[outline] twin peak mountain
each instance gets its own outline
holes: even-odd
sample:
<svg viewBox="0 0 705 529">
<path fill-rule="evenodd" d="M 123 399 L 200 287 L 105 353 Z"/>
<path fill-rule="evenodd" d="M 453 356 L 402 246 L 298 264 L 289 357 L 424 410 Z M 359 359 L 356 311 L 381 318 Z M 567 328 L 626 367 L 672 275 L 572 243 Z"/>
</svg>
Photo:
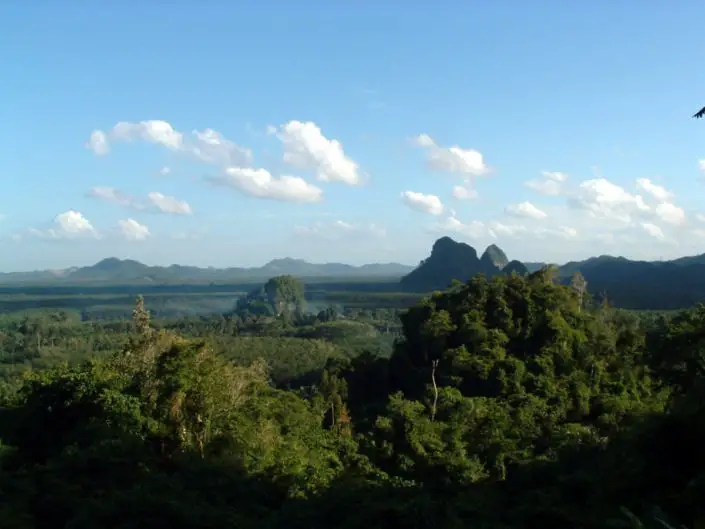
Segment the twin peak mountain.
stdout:
<svg viewBox="0 0 705 529">
<path fill-rule="evenodd" d="M 412 289 L 435 290 L 447 288 L 452 279 L 467 280 L 480 272 L 489 277 L 501 274 L 510 274 L 514 272 L 525 275 L 528 271 L 527 267 L 519 261 L 510 261 L 504 252 L 497 246 L 493 244 L 489 246 L 479 258 L 476 250 L 470 245 L 455 241 L 449 237 L 442 237 L 435 242 L 432 248 L 431 255 L 420 263 L 418 267 L 402 278 L 401 282 L 404 286 Z"/>
</svg>

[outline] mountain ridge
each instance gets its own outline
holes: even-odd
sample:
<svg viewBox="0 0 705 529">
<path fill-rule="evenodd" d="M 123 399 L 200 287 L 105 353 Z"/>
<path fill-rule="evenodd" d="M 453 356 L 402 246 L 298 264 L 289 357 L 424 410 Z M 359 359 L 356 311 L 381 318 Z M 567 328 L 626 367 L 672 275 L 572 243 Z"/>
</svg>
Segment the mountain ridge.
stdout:
<svg viewBox="0 0 705 529">
<path fill-rule="evenodd" d="M 521 274 L 534 272 L 550 263 L 511 261 L 497 245 L 490 245 L 481 255 L 470 245 L 455 241 L 449 237 L 442 237 L 434 242 L 430 256 L 415 267 L 398 263 L 372 263 L 355 266 L 337 262 L 315 263 L 289 257 L 274 259 L 259 267 L 229 267 L 221 268 L 174 264 L 166 266 L 151 266 L 132 259 L 109 257 L 88 266 L 33 271 L 0 273 L 0 285 L 9 287 L 27 285 L 152 284 L 229 283 L 263 281 L 275 276 L 290 275 L 304 279 L 364 279 L 399 282 L 401 290 L 421 288 L 431 290 L 446 288 L 454 279 L 465 281 L 479 272 L 489 276 L 514 272 Z M 662 295 L 676 291 L 683 304 L 705 300 L 705 283 L 700 287 L 700 277 L 705 277 L 705 254 L 675 258 L 669 261 L 639 261 L 620 256 L 602 255 L 558 265 L 558 276 L 566 283 L 575 272 L 580 272 L 588 282 L 588 291 L 600 295 L 606 293 L 610 299 L 635 298 L 629 291 L 643 290 L 644 281 L 651 285 L 649 292 L 661 291 Z M 428 272 L 428 262 L 435 250 L 437 254 L 436 269 Z M 426 278 L 419 282 L 419 268 L 426 266 Z M 636 297 L 653 298 L 653 294 L 643 293 Z M 417 279 L 410 282 L 408 278 L 413 273 Z"/>
<path fill-rule="evenodd" d="M 8 272 L 0 273 L 0 284 L 49 283 L 77 283 L 134 281 L 153 282 L 171 282 L 208 281 L 212 282 L 265 279 L 278 275 L 296 275 L 306 277 L 354 278 L 358 277 L 396 279 L 413 270 L 413 266 L 393 262 L 383 263 L 369 263 L 358 266 L 341 263 L 312 263 L 301 259 L 287 258 L 274 259 L 258 267 L 227 267 L 221 268 L 174 264 L 163 266 L 148 265 L 132 259 L 122 259 L 115 257 L 107 257 L 91 265 L 61 269 L 52 269 L 21 272 Z"/>
</svg>

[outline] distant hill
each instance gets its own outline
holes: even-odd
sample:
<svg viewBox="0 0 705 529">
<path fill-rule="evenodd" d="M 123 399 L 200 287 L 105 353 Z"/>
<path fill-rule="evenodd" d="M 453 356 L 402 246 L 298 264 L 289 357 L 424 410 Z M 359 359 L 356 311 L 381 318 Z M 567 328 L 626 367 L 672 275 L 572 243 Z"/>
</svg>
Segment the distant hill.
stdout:
<svg viewBox="0 0 705 529">
<path fill-rule="evenodd" d="M 566 283 L 575 272 L 580 272 L 587 281 L 588 292 L 595 296 L 606 296 L 611 303 L 619 308 L 665 310 L 684 308 L 700 302 L 705 303 L 705 254 L 678 258 L 670 261 L 638 261 L 619 256 L 602 255 L 581 261 L 569 262 L 559 267 L 558 275 Z"/>
<path fill-rule="evenodd" d="M 598 299 L 606 296 L 610 303 L 620 308 L 661 310 L 680 309 L 700 302 L 705 303 L 705 254 L 680 258 L 670 261 L 659 261 L 651 262 L 630 260 L 624 257 L 601 255 L 581 261 L 572 261 L 558 267 L 558 277 L 567 284 L 576 272 L 580 272 L 587 281 L 588 292 Z M 466 281 L 478 273 L 490 276 L 515 272 L 521 274 L 532 273 L 547 265 L 546 263 L 522 263 L 516 260 L 509 262 L 505 253 L 495 245 L 488 247 L 480 258 L 473 247 L 444 236 L 434 243 L 429 257 L 399 281 L 404 290 L 429 291 L 445 289 L 455 280 Z"/>
<path fill-rule="evenodd" d="M 504 251 L 497 246 L 493 244 L 487 247 L 480 260 L 485 263 L 492 265 L 500 270 L 504 268 L 509 264 L 509 260 L 507 256 Z"/>
<path fill-rule="evenodd" d="M 705 265 L 695 261 L 693 265 L 686 261 L 656 262 L 634 261 L 623 258 L 598 258 L 579 263 L 571 263 L 571 267 L 559 269 L 559 275 L 563 277 L 564 281 L 568 281 L 568 272 L 580 271 L 587 281 L 588 292 L 595 296 L 606 295 L 611 304 L 620 308 L 639 309 L 666 310 L 686 308 L 700 302 L 705 302 Z"/>
<path fill-rule="evenodd" d="M 481 273 L 489 277 L 505 273 L 504 269 L 511 265 L 510 272 L 526 273 L 526 267 L 517 261 L 510 262 L 504 252 L 495 245 L 490 245 L 479 259 L 475 249 L 468 244 L 457 242 L 449 237 L 442 237 L 434 243 L 429 257 L 421 262 L 419 266 L 401 279 L 400 283 L 403 288 L 417 291 L 428 290 L 438 290 L 447 288 L 453 280 L 466 281 L 477 274 Z"/>
<path fill-rule="evenodd" d="M 584 275 L 589 270 L 600 267 L 606 264 L 611 264 L 619 262 L 625 263 L 628 262 L 633 262 L 623 257 L 617 257 L 606 255 L 603 255 L 594 257 L 581 261 L 571 261 L 559 267 L 559 277 L 571 277 L 575 272 L 579 271 Z"/>
<path fill-rule="evenodd" d="M 21 284 L 40 283 L 65 284 L 88 283 L 154 283 L 225 282 L 256 280 L 266 280 L 273 276 L 286 275 L 308 278 L 379 278 L 396 279 L 413 270 L 412 266 L 395 263 L 377 263 L 355 266 L 339 263 L 328 263 L 318 264 L 296 259 L 287 258 L 273 260 L 260 267 L 244 268 L 201 268 L 193 266 L 173 265 L 167 267 L 146 265 L 138 261 L 111 257 L 104 259 L 93 265 L 84 267 L 77 267 L 61 270 L 48 270 L 28 272 L 0 273 L 0 284 Z"/>
<path fill-rule="evenodd" d="M 513 260 L 506 265 L 502 269 L 502 273 L 509 275 L 513 273 L 516 273 L 520 275 L 525 275 L 531 272 L 526 265 L 517 260 Z M 542 268 L 544 266 L 537 268 L 537 270 Z"/>
</svg>

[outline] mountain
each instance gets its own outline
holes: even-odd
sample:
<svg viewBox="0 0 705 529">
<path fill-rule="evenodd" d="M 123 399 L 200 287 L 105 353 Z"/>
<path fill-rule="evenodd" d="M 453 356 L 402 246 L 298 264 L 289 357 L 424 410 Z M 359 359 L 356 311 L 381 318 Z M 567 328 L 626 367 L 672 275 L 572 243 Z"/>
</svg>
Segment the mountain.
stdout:
<svg viewBox="0 0 705 529">
<path fill-rule="evenodd" d="M 501 270 L 509 264 L 509 260 L 505 253 L 497 246 L 493 244 L 487 247 L 480 260 L 485 263 L 490 264 Z"/>
<path fill-rule="evenodd" d="M 91 266 L 77 267 L 61 270 L 48 270 L 28 272 L 0 273 L 0 284 L 54 283 L 153 283 L 228 282 L 267 279 L 273 276 L 288 275 L 305 278 L 398 278 L 411 271 L 414 267 L 396 263 L 377 263 L 355 266 L 339 263 L 331 263 L 315 264 L 302 260 L 287 258 L 273 260 L 260 267 L 246 268 L 201 268 L 193 266 L 173 265 L 167 267 L 146 265 L 138 261 L 111 257 L 102 260 Z"/>
<path fill-rule="evenodd" d="M 517 260 L 512 260 L 511 262 L 507 263 L 507 265 L 502 268 L 502 273 L 508 275 L 515 273 L 521 275 L 525 275 L 531 272 L 526 265 Z"/>
<path fill-rule="evenodd" d="M 606 255 L 602 255 L 600 256 L 594 257 L 581 261 L 572 261 L 560 266 L 559 267 L 559 277 L 572 277 L 574 273 L 579 271 L 585 276 L 586 271 L 608 264 L 619 262 L 634 262 L 622 257 L 617 257 Z"/>
<path fill-rule="evenodd" d="M 416 291 L 429 291 L 447 288 L 453 280 L 466 281 L 480 272 L 490 277 L 502 273 L 502 268 L 508 264 L 508 260 L 503 251 L 493 244 L 486 249 L 481 258 L 479 258 L 475 249 L 467 244 L 454 241 L 449 237 L 442 237 L 434 243 L 429 257 L 421 262 L 419 266 L 401 279 L 400 283 L 403 288 Z"/>
<path fill-rule="evenodd" d="M 575 272 L 580 272 L 587 282 L 588 293 L 597 298 L 606 296 L 610 303 L 619 308 L 665 310 L 687 307 L 699 302 L 705 302 L 705 255 L 686 257 L 664 262 L 633 261 L 623 257 L 604 255 L 594 257 L 581 261 L 571 261 L 557 268 L 559 277 L 565 284 L 569 282 Z M 421 292 L 445 289 L 455 280 L 466 281 L 478 273 L 490 276 L 515 272 L 521 274 L 533 272 L 543 267 L 544 263 L 530 263 L 531 267 L 516 260 L 509 262 L 503 251 L 494 245 L 487 248 L 479 259 L 475 248 L 444 236 L 433 244 L 430 256 L 415 269 L 402 278 L 400 282 L 402 289 Z"/>
<path fill-rule="evenodd" d="M 606 296 L 610 303 L 620 308 L 633 309 L 671 310 L 685 308 L 705 301 L 705 265 L 697 262 L 693 264 L 679 264 L 678 260 L 670 262 L 657 262 L 633 261 L 623 258 L 596 258 L 586 261 L 584 266 L 571 264 L 569 268 L 560 268 L 559 273 L 565 282 L 569 281 L 566 271 L 580 271 L 586 280 L 588 292 L 594 296 Z"/>
<path fill-rule="evenodd" d="M 607 255 L 603 255 L 580 261 L 569 262 L 559 267 L 558 276 L 567 283 L 575 272 L 580 272 L 587 282 L 588 292 L 597 297 L 605 296 L 615 306 L 627 309 L 642 309 L 665 310 L 678 309 L 705 302 L 705 254 L 678 258 L 670 261 L 640 261 Z"/>
</svg>

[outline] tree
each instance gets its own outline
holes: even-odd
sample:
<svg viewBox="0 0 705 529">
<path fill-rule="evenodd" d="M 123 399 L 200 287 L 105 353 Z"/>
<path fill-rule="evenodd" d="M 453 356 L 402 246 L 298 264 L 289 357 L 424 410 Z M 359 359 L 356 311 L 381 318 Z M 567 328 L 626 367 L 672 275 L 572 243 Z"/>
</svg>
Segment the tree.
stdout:
<svg viewBox="0 0 705 529">
<path fill-rule="evenodd" d="M 132 320 L 135 331 L 138 335 L 145 337 L 151 333 L 150 320 L 150 313 L 146 308 L 143 296 L 141 294 L 136 298 L 135 307 L 132 312 Z"/>
<path fill-rule="evenodd" d="M 578 296 L 579 309 L 582 309 L 584 295 L 587 290 L 587 282 L 583 276 L 578 270 L 573 274 L 570 285 L 573 290 Z"/>
</svg>

